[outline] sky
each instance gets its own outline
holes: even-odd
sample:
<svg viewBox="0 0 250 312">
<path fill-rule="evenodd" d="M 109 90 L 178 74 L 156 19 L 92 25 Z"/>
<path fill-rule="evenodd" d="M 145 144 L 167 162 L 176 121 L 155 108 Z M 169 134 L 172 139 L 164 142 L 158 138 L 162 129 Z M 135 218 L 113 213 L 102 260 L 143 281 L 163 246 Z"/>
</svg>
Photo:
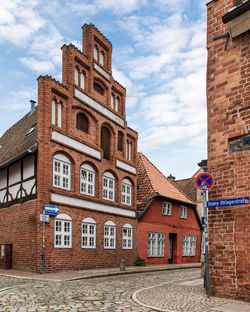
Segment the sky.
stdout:
<svg viewBox="0 0 250 312">
<path fill-rule="evenodd" d="M 207 157 L 206 136 L 206 17 L 206 0 L 63 0 L 0 0 L 0 136 L 12 125 L 30 110 L 30 99 L 37 100 L 37 78 L 41 75 L 50 75 L 61 82 L 61 45 L 71 43 L 82 49 L 81 25 L 92 23 L 111 41 L 113 47 L 112 66 L 113 77 L 127 89 L 126 112 L 128 125 L 139 133 L 138 148 L 165 176 L 174 175 L 176 179 L 189 178 L 200 168 L 196 164 Z"/>
</svg>

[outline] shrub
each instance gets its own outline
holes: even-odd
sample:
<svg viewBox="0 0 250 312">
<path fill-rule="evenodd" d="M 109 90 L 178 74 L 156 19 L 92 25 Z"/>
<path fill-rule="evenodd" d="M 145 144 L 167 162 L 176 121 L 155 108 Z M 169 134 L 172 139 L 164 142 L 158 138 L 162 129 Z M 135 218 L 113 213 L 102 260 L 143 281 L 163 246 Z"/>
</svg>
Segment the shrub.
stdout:
<svg viewBox="0 0 250 312">
<path fill-rule="evenodd" d="M 140 257 L 137 257 L 135 261 L 134 262 L 134 266 L 146 266 L 146 264 L 145 260 Z"/>
</svg>

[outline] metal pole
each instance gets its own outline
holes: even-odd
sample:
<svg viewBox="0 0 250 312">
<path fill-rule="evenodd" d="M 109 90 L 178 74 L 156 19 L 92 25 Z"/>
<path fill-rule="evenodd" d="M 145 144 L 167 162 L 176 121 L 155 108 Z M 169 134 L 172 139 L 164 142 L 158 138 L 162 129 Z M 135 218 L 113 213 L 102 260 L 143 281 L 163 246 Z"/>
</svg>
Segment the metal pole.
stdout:
<svg viewBox="0 0 250 312">
<path fill-rule="evenodd" d="M 209 268 L 208 251 L 208 232 L 207 215 L 207 191 L 203 191 L 203 199 L 204 213 L 204 217 L 205 235 L 205 272 L 206 288 L 207 298 L 210 298 L 210 287 L 209 272 Z"/>
<path fill-rule="evenodd" d="M 42 245 L 42 274 L 46 273 L 45 272 L 45 223 L 43 220 L 43 230 Z"/>
</svg>

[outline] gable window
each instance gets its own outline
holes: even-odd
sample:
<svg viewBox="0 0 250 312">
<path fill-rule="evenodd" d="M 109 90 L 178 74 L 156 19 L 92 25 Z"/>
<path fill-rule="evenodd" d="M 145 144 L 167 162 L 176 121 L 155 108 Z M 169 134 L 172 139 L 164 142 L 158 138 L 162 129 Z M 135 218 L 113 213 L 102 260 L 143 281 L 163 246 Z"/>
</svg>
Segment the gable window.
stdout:
<svg viewBox="0 0 250 312">
<path fill-rule="evenodd" d="M 126 157 L 128 160 L 132 160 L 132 142 L 128 141 L 127 140 L 126 147 Z"/>
<path fill-rule="evenodd" d="M 104 95 L 104 90 L 100 85 L 100 84 L 94 82 L 94 86 L 93 84 L 94 88 L 94 90 L 98 92 L 99 94 Z"/>
<path fill-rule="evenodd" d="M 147 256 L 150 257 L 164 257 L 165 241 L 165 235 L 164 233 L 148 232 L 147 241 Z"/>
<path fill-rule="evenodd" d="M 121 195 L 121 201 L 122 203 L 127 205 L 131 205 L 132 201 L 132 186 L 131 182 L 127 179 L 123 179 L 122 181 L 121 190 L 122 188 Z"/>
<path fill-rule="evenodd" d="M 109 160 L 110 160 L 110 153 L 111 135 L 109 129 L 107 127 L 103 126 L 101 129 L 101 147 L 103 151 L 103 158 Z"/>
<path fill-rule="evenodd" d="M 95 172 L 93 168 L 89 165 L 87 164 L 85 164 L 81 166 L 80 171 L 80 193 L 92 196 L 96 195 L 95 194 Z"/>
<path fill-rule="evenodd" d="M 104 224 L 104 249 L 115 249 L 116 247 L 116 227 L 114 222 L 110 221 L 109 221 Z"/>
<path fill-rule="evenodd" d="M 55 217 L 54 222 L 54 247 L 57 248 L 72 248 L 72 220 L 68 215 L 64 214 L 60 214 Z"/>
<path fill-rule="evenodd" d="M 115 101 L 115 111 L 118 112 L 119 108 L 119 98 L 116 98 Z"/>
<path fill-rule="evenodd" d="M 67 157 L 62 154 L 56 154 L 53 158 L 53 186 L 59 188 L 67 190 L 71 190 L 71 184 L 70 186 L 71 180 L 71 164 Z"/>
<path fill-rule="evenodd" d="M 120 131 L 118 131 L 118 149 L 119 151 L 123 151 L 123 142 L 124 134 Z"/>
<path fill-rule="evenodd" d="M 74 71 L 74 79 L 75 85 L 79 85 L 79 73 L 78 68 L 75 68 Z"/>
<path fill-rule="evenodd" d="M 77 120 L 76 125 L 77 129 L 78 129 L 84 132 L 88 133 L 88 129 L 89 123 L 88 118 L 86 117 L 87 116 L 81 113 L 78 113 L 77 116 Z"/>
<path fill-rule="evenodd" d="M 100 57 L 99 61 L 102 66 L 104 65 L 104 53 L 102 52 L 100 53 Z"/>
<path fill-rule="evenodd" d="M 114 109 L 114 106 L 115 98 L 113 94 L 111 96 L 111 108 Z"/>
<path fill-rule="evenodd" d="M 183 235 L 182 250 L 182 256 L 195 256 L 196 246 L 196 236 L 187 235 Z"/>
<path fill-rule="evenodd" d="M 122 229 L 122 248 L 125 249 L 133 249 L 133 227 L 129 224 L 125 224 Z"/>
<path fill-rule="evenodd" d="M 108 199 L 106 200 L 114 201 L 115 199 L 115 177 L 109 172 L 105 172 L 103 176 L 103 199 Z"/>
<path fill-rule="evenodd" d="M 97 62 L 98 58 L 98 50 L 96 46 L 94 48 L 94 58 Z"/>
<path fill-rule="evenodd" d="M 171 216 L 172 207 L 172 203 L 167 202 L 163 202 L 162 207 L 162 214 L 165 215 Z"/>
<path fill-rule="evenodd" d="M 187 217 L 187 207 L 183 206 L 180 206 L 180 218 L 186 219 Z"/>
<path fill-rule="evenodd" d="M 80 76 L 80 86 L 83 90 L 85 87 L 85 74 L 82 72 Z"/>
<path fill-rule="evenodd" d="M 82 222 L 82 248 L 87 248 L 92 249 L 96 248 L 96 223 L 94 219 L 90 218 L 85 218 Z"/>
<path fill-rule="evenodd" d="M 60 103 L 56 103 L 56 102 L 54 99 L 52 102 L 52 124 L 57 126 L 60 127 L 62 126 L 62 104 Z"/>
</svg>

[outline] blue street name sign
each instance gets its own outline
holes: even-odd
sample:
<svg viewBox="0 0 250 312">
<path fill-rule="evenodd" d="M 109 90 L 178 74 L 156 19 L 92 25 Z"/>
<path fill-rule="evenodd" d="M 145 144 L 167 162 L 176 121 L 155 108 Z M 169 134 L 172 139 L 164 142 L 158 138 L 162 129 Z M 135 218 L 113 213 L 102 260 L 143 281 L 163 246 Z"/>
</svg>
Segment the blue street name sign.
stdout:
<svg viewBox="0 0 250 312">
<path fill-rule="evenodd" d="M 249 197 L 242 197 L 240 198 L 224 199 L 212 201 L 207 201 L 207 206 L 208 208 L 213 207 L 220 207 L 227 206 L 242 205 L 249 204 Z"/>
<path fill-rule="evenodd" d="M 45 215 L 56 216 L 57 216 L 57 215 L 60 211 L 60 207 L 56 206 L 49 205 L 45 205 L 44 210 Z"/>
</svg>

